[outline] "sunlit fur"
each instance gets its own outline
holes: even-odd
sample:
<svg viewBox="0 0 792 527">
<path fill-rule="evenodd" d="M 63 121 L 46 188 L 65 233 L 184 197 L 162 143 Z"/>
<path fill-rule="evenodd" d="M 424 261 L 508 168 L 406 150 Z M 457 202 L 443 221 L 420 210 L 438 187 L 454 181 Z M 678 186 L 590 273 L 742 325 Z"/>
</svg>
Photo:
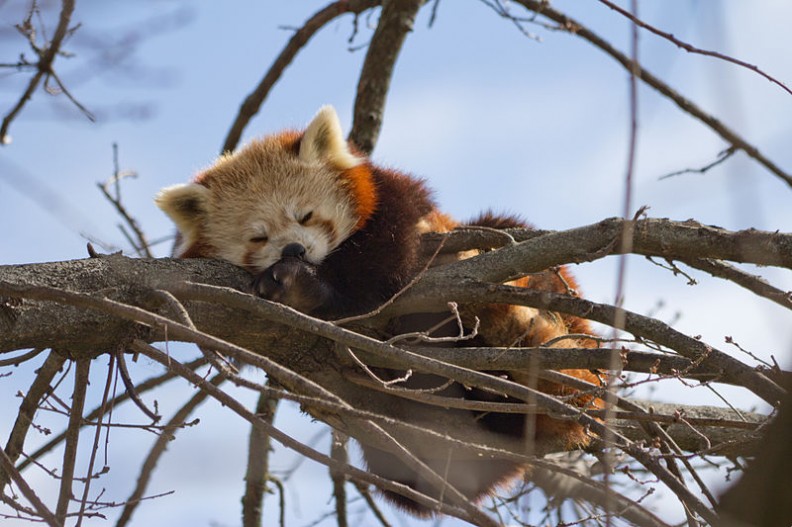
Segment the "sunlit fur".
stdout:
<svg viewBox="0 0 792 527">
<path fill-rule="evenodd" d="M 288 132 L 255 140 L 236 153 L 220 157 L 213 166 L 198 174 L 193 183 L 162 189 L 155 202 L 176 222 L 182 235 L 182 242 L 177 249 L 177 256 L 188 256 L 191 250 L 200 252 L 201 256 L 219 257 L 256 272 L 265 270 L 280 258 L 283 248 L 289 243 L 299 243 L 306 248 L 306 260 L 317 265 L 356 229 L 377 206 L 372 196 L 365 209 L 359 206 L 360 186 L 364 186 L 370 174 L 360 159 L 350 152 L 342 136 L 335 112 L 323 109 L 311 123 L 299 144 L 299 154 L 295 155 L 292 149 L 297 146 L 298 134 Z"/>
</svg>

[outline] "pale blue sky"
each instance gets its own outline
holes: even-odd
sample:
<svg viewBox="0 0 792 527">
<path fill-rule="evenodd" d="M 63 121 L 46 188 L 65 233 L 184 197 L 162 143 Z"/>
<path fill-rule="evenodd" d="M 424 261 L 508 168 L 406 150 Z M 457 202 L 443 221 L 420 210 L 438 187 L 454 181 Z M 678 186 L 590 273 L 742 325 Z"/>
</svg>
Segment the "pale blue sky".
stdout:
<svg viewBox="0 0 792 527">
<path fill-rule="evenodd" d="M 63 97 L 53 98 L 39 91 L 11 128 L 12 144 L 0 148 L 0 265 L 86 257 L 84 233 L 126 249 L 114 212 L 94 186 L 112 174 L 112 142 L 119 144 L 121 168 L 135 170 L 140 177 L 123 183 L 124 199 L 152 240 L 171 233 L 173 227 L 151 200 L 158 188 L 187 180 L 197 170 L 213 162 L 239 106 L 291 35 L 278 26 L 299 26 L 322 2 L 103 1 L 78 0 L 74 20 L 84 24 L 66 48 L 78 55 L 55 66 L 76 97 L 100 116 L 98 123 L 87 122 Z M 518 213 L 541 228 L 560 229 L 584 225 L 621 213 L 628 133 L 627 74 L 618 64 L 577 37 L 527 24 L 542 42 L 528 39 L 478 0 L 443 0 L 434 27 L 427 28 L 428 11 L 423 12 L 398 61 L 375 159 L 426 178 L 443 208 L 461 219 L 487 208 Z M 649 215 L 740 228 L 792 231 L 792 189 L 741 154 L 704 175 L 687 175 L 661 181 L 657 177 L 672 171 L 706 165 L 726 146 L 716 135 L 647 88 L 641 88 L 639 145 L 634 204 L 650 206 Z M 141 508 L 132 525 L 237 525 L 247 427 L 237 419 L 209 404 L 200 410 L 201 427 L 184 432 L 163 462 L 151 493 L 177 488 L 177 494 Z M 700 275 L 696 288 L 638 257 L 630 260 L 626 306 L 643 314 L 664 301 L 659 317 L 667 321 L 682 313 L 676 327 L 722 347 L 726 334 L 765 359 L 772 355 L 792 367 L 792 328 L 789 311 L 761 301 L 733 286 Z M 646 67 L 739 132 L 782 168 L 792 172 L 792 96 L 750 71 L 710 58 L 688 54 L 649 34 L 641 32 L 641 59 Z M 640 1 L 642 18 L 701 48 L 720 50 L 759 66 L 782 81 L 792 84 L 788 22 L 792 8 L 785 0 L 698 2 Z M 303 126 L 322 104 L 335 104 L 345 128 L 349 126 L 357 77 L 366 50 L 346 52 L 352 16 L 344 16 L 320 32 L 289 68 L 245 133 L 245 139 L 285 127 Z M 307 490 L 306 485 L 324 479 L 325 469 L 306 463 L 289 496 L 289 525 L 306 525 L 331 505 L 326 487 Z M 552 3 L 596 30 L 624 51 L 630 30 L 623 19 L 596 1 L 566 0 Z M 104 483 L 113 499 L 122 501 L 134 474 L 124 461 L 135 460 L 151 436 L 115 433 L 113 469 Z M 597 301 L 613 301 L 615 259 L 575 268 L 585 295 Z M 96 72 L 94 42 L 107 43 L 135 32 L 152 33 L 112 69 Z M 0 112 L 5 114 L 29 76 L 0 70 Z M 660 400 L 718 402 L 712 394 L 669 386 L 654 395 Z M 306 441 L 312 433 L 293 407 L 280 416 L 280 425 Z M 25 48 L 23 40 L 5 35 L 0 62 L 12 61 Z M 0 21 L 4 32 L 21 18 L 13 2 L 0 2 Z M 191 391 L 181 387 L 163 392 L 159 408 L 179 406 Z M 106 119 L 120 107 L 128 112 L 143 107 L 151 115 L 146 119 Z M 792 289 L 790 273 L 758 269 L 781 288 Z M 10 394 L 25 383 L 22 375 L 0 380 L 1 393 Z M 211 465 L 211 481 L 188 469 L 197 459 Z M 372 34 L 363 16 L 355 45 L 365 44 Z M 160 371 L 154 364 L 137 365 L 140 378 Z M 279 467 L 289 467 L 295 455 L 277 451 Z M 726 392 L 737 400 L 753 404 L 741 391 Z M 4 410 L 0 436 L 5 437 L 9 426 Z M 169 253 L 167 244 L 157 247 L 160 257 Z M 97 387 L 103 373 L 96 363 Z"/>
</svg>

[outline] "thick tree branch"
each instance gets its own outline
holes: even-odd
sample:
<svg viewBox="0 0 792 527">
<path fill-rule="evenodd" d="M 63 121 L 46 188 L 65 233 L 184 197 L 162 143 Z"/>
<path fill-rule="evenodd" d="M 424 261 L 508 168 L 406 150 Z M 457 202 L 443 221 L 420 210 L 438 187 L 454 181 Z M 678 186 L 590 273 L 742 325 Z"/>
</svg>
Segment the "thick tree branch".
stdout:
<svg viewBox="0 0 792 527">
<path fill-rule="evenodd" d="M 384 313 L 389 314 L 403 312 L 405 306 L 427 311 L 443 311 L 448 300 L 452 300 L 461 304 L 475 302 L 483 297 L 492 302 L 522 305 L 570 314 L 596 321 L 608 325 L 614 325 L 617 308 L 565 295 L 466 280 L 451 279 L 433 284 L 436 289 L 422 287 L 419 291 L 411 291 Z M 681 333 L 660 321 L 625 310 L 624 330 L 633 334 L 674 350 L 698 364 L 722 371 L 722 378 L 731 383 L 736 383 L 749 389 L 772 405 L 776 405 L 785 391 L 764 374 L 717 349 L 699 340 Z"/>
<path fill-rule="evenodd" d="M 412 29 L 418 12 L 427 0 L 384 0 L 378 24 L 369 46 L 359 79 L 355 103 L 352 128 L 348 138 L 366 154 L 370 154 L 375 147 L 382 124 L 385 104 L 395 64 L 407 35 Z"/>
</svg>

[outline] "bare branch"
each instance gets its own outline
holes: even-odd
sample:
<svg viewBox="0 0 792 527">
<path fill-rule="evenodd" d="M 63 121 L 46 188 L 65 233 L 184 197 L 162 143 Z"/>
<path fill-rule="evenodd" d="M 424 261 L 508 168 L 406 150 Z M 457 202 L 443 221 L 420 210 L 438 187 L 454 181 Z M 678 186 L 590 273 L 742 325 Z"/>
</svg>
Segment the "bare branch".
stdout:
<svg viewBox="0 0 792 527">
<path fill-rule="evenodd" d="M 612 57 L 629 71 L 636 69 L 641 80 L 675 103 L 682 110 L 699 120 L 719 135 L 730 144 L 744 152 L 782 180 L 792 188 L 792 176 L 763 155 L 759 150 L 730 128 L 673 89 L 659 78 L 639 65 L 633 63 L 631 59 L 615 48 L 607 41 L 577 21 L 559 11 L 553 9 L 549 3 L 543 0 L 515 0 L 527 9 L 556 22 L 560 28 L 582 38 Z"/>
<path fill-rule="evenodd" d="M 41 402 L 51 391 L 51 383 L 56 373 L 60 371 L 65 361 L 65 357 L 58 353 L 50 352 L 37 374 L 21 404 L 5 450 L 10 462 L 15 463 L 23 451 L 26 437 Z M 0 489 L 4 489 L 9 480 L 10 473 L 3 469 L 0 473 Z"/>
<path fill-rule="evenodd" d="M 385 104 L 395 64 L 408 33 L 412 31 L 417 13 L 427 0 L 384 0 L 379 22 L 370 43 L 358 82 L 352 126 L 348 139 L 365 153 L 370 154 L 375 147 L 382 124 Z"/>
<path fill-rule="evenodd" d="M 326 6 L 314 14 L 301 28 L 296 31 L 254 90 L 245 99 L 225 139 L 221 152 L 229 152 L 234 150 L 238 144 L 244 129 L 252 118 L 259 110 L 272 88 L 281 77 L 284 71 L 314 34 L 335 18 L 346 13 L 358 14 L 381 3 L 381 0 L 338 0 Z"/>
<path fill-rule="evenodd" d="M 52 66 L 56 56 L 61 55 L 61 46 L 65 37 L 71 32 L 69 26 L 75 5 L 75 0 L 63 0 L 58 24 L 51 40 L 42 48 L 38 48 L 32 40 L 31 44 L 34 50 L 40 56 L 36 65 L 37 69 L 20 99 L 4 118 L 0 127 L 0 144 L 5 144 L 9 141 L 8 132 L 11 123 L 30 99 L 37 88 L 42 79 L 54 75 Z"/>
<path fill-rule="evenodd" d="M 325 465 L 343 471 L 351 477 L 404 495 L 433 509 L 465 519 L 478 525 L 497 527 L 495 523 L 486 516 L 476 511 L 472 513 L 447 504 L 438 502 L 419 493 L 404 485 L 395 483 L 348 465 L 343 464 L 310 448 L 270 425 L 249 411 L 240 403 L 217 388 L 208 384 L 204 379 L 190 370 L 183 368 L 181 364 L 158 350 L 139 342 L 133 344 L 134 349 L 142 353 L 166 367 L 177 371 L 179 375 L 208 393 L 231 410 L 250 422 L 258 424 L 267 430 L 271 437 L 287 447 L 307 457 Z"/>
<path fill-rule="evenodd" d="M 116 527 L 125 527 L 131 520 L 133 514 L 143 498 L 155 468 L 159 460 L 165 452 L 169 442 L 174 439 L 174 435 L 177 428 L 185 423 L 192 412 L 210 395 L 204 391 L 197 391 L 171 418 L 166 425 L 169 432 L 159 435 L 141 466 L 141 471 L 134 489 L 132 493 L 126 501 L 120 516 L 116 523 Z M 223 382 L 224 378 L 220 373 L 208 381 L 211 385 L 216 386 Z M 193 371 L 189 366 L 185 365 L 188 370 Z"/>
<path fill-rule="evenodd" d="M 399 301 L 394 306 L 394 312 L 404 308 L 408 302 L 411 307 L 426 310 L 441 310 L 442 306 L 435 300 L 439 295 L 443 298 L 452 298 L 461 303 L 472 302 L 484 297 L 493 302 L 522 305 L 570 314 L 609 325 L 613 324 L 616 308 L 566 295 L 484 283 L 452 279 L 436 284 L 437 289 L 421 287 L 419 292 L 411 292 L 402 305 Z M 749 389 L 772 405 L 776 405 L 785 391 L 764 374 L 717 349 L 701 341 L 678 332 L 662 322 L 625 310 L 624 329 L 634 335 L 645 338 L 674 350 L 698 364 L 703 364 L 722 370 L 724 379 L 729 379 Z"/>
<path fill-rule="evenodd" d="M 330 474 L 333 485 L 333 492 L 335 504 L 336 518 L 336 523 L 338 527 L 348 527 L 347 512 L 347 501 L 345 485 L 346 479 L 344 473 L 330 468 Z M 340 432 L 333 431 L 331 443 L 331 457 L 341 463 L 348 464 L 349 461 L 347 449 L 349 442 L 349 438 Z"/>
<path fill-rule="evenodd" d="M 25 456 L 25 460 L 19 464 L 18 470 L 22 471 L 30 464 L 53 449 L 65 439 L 66 433 L 64 432 L 55 436 L 45 444 L 31 454 Z M 138 393 L 142 393 L 161 385 L 177 376 L 171 372 L 165 372 L 164 374 L 150 378 L 137 385 L 136 388 Z M 100 416 L 103 412 L 103 406 L 100 406 L 88 413 L 83 421 L 83 426 L 87 425 Z M 129 399 L 130 395 L 125 391 L 125 392 L 115 397 L 108 402 L 106 406 L 114 408 Z M 186 364 L 184 366 L 194 370 L 206 364 L 205 358 L 199 358 Z"/>
<path fill-rule="evenodd" d="M 115 360 L 114 356 L 110 355 L 107 371 L 108 370 L 97 423 L 90 458 L 86 472 L 82 498 L 80 502 L 80 507 L 77 520 L 76 527 L 80 527 L 85 516 L 95 463 L 102 427 L 102 420 L 106 413 L 107 405 L 110 391 L 115 371 Z"/>
<path fill-rule="evenodd" d="M 676 171 L 662 176 L 657 179 L 661 180 L 666 179 L 680 175 L 691 173 L 703 174 L 724 162 L 732 156 L 738 150 L 733 146 L 730 147 L 720 152 L 715 160 L 704 166 L 699 168 L 693 169 L 690 168 Z"/>
<path fill-rule="evenodd" d="M 56 517 L 46 506 L 14 466 L 13 462 L 2 448 L 0 450 L 0 468 L 2 468 L 3 472 L 9 475 L 11 480 L 15 483 L 20 490 L 22 494 L 33 506 L 38 514 L 49 527 L 62 527 L 64 524 L 56 518 Z"/>
<path fill-rule="evenodd" d="M 263 500 L 266 489 L 266 484 L 270 477 L 269 470 L 269 462 L 271 446 L 270 436 L 262 426 L 252 423 L 249 439 L 248 458 L 245 479 L 245 491 L 242 501 L 243 508 L 242 517 L 243 527 L 260 527 L 262 523 Z M 278 404 L 278 400 L 270 391 L 261 391 L 256 408 L 256 415 L 272 427 Z M 271 388 L 277 387 L 277 383 L 268 378 L 267 386 Z"/>
<path fill-rule="evenodd" d="M 56 510 L 56 517 L 60 524 L 65 524 L 70 501 L 73 497 L 73 485 L 78 443 L 86 393 L 89 382 L 89 374 L 91 361 L 87 359 L 76 361 L 76 368 L 74 376 L 74 387 L 68 427 L 62 463 L 61 467 L 62 471 L 59 494 Z"/>
<path fill-rule="evenodd" d="M 739 285 L 760 296 L 772 301 L 782 306 L 792 310 L 792 291 L 783 291 L 771 285 L 762 278 L 758 276 L 752 275 L 724 262 L 713 259 L 698 259 L 694 260 L 681 260 L 686 264 L 692 267 L 706 272 L 713 276 L 725 279 Z"/>
<path fill-rule="evenodd" d="M 603 4 L 630 20 L 634 24 L 643 28 L 650 32 L 667 40 L 682 49 L 690 53 L 699 54 L 712 57 L 741 66 L 754 72 L 780 87 L 789 94 L 792 95 L 792 90 L 783 83 L 768 74 L 756 66 L 730 56 L 714 51 L 704 50 L 691 45 L 682 41 L 670 33 L 662 31 L 638 18 L 633 14 L 608 0 L 598 0 Z"/>
<path fill-rule="evenodd" d="M 118 147 L 116 143 L 113 143 L 113 158 L 114 170 L 113 177 L 101 184 L 97 183 L 98 187 L 107 200 L 113 205 L 122 218 L 135 234 L 138 243 L 130 242 L 139 256 L 144 256 L 150 258 L 154 257 L 150 249 L 150 245 L 144 233 L 138 223 L 121 202 L 120 181 L 125 177 L 134 176 L 134 173 L 120 171 L 118 156 Z M 111 195 L 109 188 L 112 183 L 115 188 L 115 196 Z"/>
</svg>

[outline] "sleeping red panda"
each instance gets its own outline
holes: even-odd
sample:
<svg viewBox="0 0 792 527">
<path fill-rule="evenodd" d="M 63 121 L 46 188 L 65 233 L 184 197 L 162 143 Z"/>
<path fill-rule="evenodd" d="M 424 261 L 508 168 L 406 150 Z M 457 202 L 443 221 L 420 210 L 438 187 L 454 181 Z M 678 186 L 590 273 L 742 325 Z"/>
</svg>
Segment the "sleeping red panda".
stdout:
<svg viewBox="0 0 792 527">
<path fill-rule="evenodd" d="M 446 232 L 460 225 L 438 210 L 424 181 L 406 174 L 377 166 L 346 142 L 334 108 L 325 106 L 303 132 L 287 131 L 257 139 L 235 153 L 223 155 L 190 183 L 164 188 L 156 198 L 157 205 L 176 223 L 181 237 L 174 254 L 181 258 L 204 257 L 224 259 L 251 271 L 255 293 L 320 318 L 330 319 L 366 313 L 380 305 L 406 286 L 424 266 L 419 253 L 420 235 L 429 231 Z M 463 320 L 467 322 L 477 318 L 480 322 L 476 340 L 459 345 L 509 346 L 537 346 L 562 335 L 591 333 L 586 320 L 526 307 L 490 304 L 460 307 Z M 531 428 L 533 437 L 527 437 L 524 414 L 476 414 L 474 423 L 493 432 L 568 450 L 587 446 L 591 439 L 579 424 L 537 414 Z M 507 460 L 464 460 L 448 466 L 445 454 L 423 460 L 473 501 L 492 492 L 497 486 L 524 472 L 524 467 Z M 443 496 L 394 455 L 362 443 L 368 470 L 437 498 Z M 565 293 L 577 286 L 564 268 L 517 279 L 512 285 Z M 526 227 L 520 220 L 486 214 L 467 224 L 495 228 Z M 427 508 L 394 492 L 383 492 L 392 501 L 418 515 L 432 514 Z M 539 380 L 538 388 L 546 393 L 570 395 L 574 391 Z M 596 384 L 599 376 L 586 370 L 564 372 Z M 590 346 L 592 341 L 585 339 L 566 339 L 554 346 Z M 455 393 L 465 397 L 487 398 L 478 392 L 458 389 Z M 579 397 L 578 404 L 598 405 L 591 397 Z M 527 383 L 527 375 L 512 374 L 515 381 Z"/>
</svg>

